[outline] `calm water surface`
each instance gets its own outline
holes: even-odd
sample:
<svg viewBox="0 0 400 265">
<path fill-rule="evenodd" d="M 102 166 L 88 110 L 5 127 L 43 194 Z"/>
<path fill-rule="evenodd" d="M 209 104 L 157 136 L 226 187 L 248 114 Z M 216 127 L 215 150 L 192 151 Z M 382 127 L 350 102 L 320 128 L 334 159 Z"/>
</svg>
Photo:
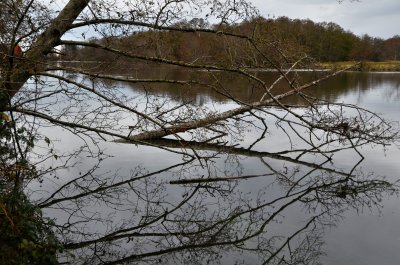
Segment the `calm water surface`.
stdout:
<svg viewBox="0 0 400 265">
<path fill-rule="evenodd" d="M 400 199 L 395 196 L 385 196 L 381 202 L 382 207 L 366 207 L 346 210 L 342 214 L 343 218 L 335 222 L 336 226 L 325 227 L 323 238 L 326 255 L 321 258 L 322 263 L 329 265 L 361 264 L 365 265 L 386 264 L 400 264 Z M 308 94 L 331 101 L 351 103 L 378 113 L 388 120 L 400 120 L 400 73 L 368 73 L 348 72 L 333 78 L 311 89 Z M 139 168 L 151 172 L 181 162 L 181 156 L 156 148 L 109 142 L 102 143 L 100 147 L 113 156 L 101 164 L 100 172 L 104 172 L 104 177 L 111 176 L 107 172 L 117 172 L 121 176 L 128 175 Z M 385 150 L 380 146 L 366 147 L 361 150 L 365 158 L 357 168 L 367 175 L 385 176 L 389 180 L 394 181 L 400 178 L 400 152 L 397 146 L 389 146 Z M 212 106 L 218 109 L 228 109 L 236 104 L 217 94 L 198 87 L 186 88 L 165 85 L 147 87 L 147 92 L 154 95 L 162 95 L 177 101 L 189 101 L 198 106 Z M 212 170 L 215 176 L 226 175 L 233 176 L 265 173 L 265 165 L 257 158 L 222 153 L 214 161 Z M 283 189 L 269 178 L 255 178 L 235 183 L 231 188 L 235 192 L 239 190 L 255 198 L 261 187 L 268 188 L 269 196 L 279 196 Z M 269 230 L 281 235 L 302 223 L 308 211 L 294 207 L 284 213 Z M 274 135 L 274 123 L 266 118 L 266 122 L 271 128 L 270 134 L 255 145 L 255 150 L 276 150 L 285 149 L 288 144 L 288 139 L 279 135 Z M 259 96 L 252 88 L 252 84 L 236 78 L 227 77 L 224 82 L 235 88 L 234 96 L 244 101 L 251 101 Z M 343 152 L 335 161 L 333 167 L 340 169 L 351 169 L 359 158 L 352 152 Z M 201 73 L 159 70 L 152 73 L 150 77 L 157 75 L 161 78 L 180 78 L 189 76 L 200 77 Z M 163 191 L 170 201 L 178 200 L 185 189 L 178 185 L 166 185 Z M 230 254 L 221 261 L 226 264 L 231 264 L 235 260 L 241 260 L 249 264 L 259 264 L 259 259 L 250 255 L 244 257 L 237 254 Z M 156 176 L 154 182 L 180 179 L 182 168 L 178 167 Z M 61 180 L 46 181 L 42 184 L 32 184 L 30 188 L 50 192 L 65 181 L 61 176 Z M 83 171 L 91 166 L 94 161 L 77 158 L 81 165 L 66 172 L 64 178 Z M 140 85 L 117 82 L 112 85 L 125 87 L 131 95 L 143 95 L 143 89 Z M 280 170 L 285 167 L 290 172 L 292 163 L 266 158 L 270 166 Z M 70 146 L 74 146 L 75 138 L 58 129 L 50 131 L 54 135 L 63 134 L 63 141 L 68 141 Z M 259 136 L 253 132 L 248 132 L 239 146 L 248 146 Z M 68 216 L 49 209 L 47 213 L 52 217 L 56 216 L 60 221 Z M 120 223 L 126 213 L 122 210 L 114 214 L 115 221 L 110 223 Z M 202 169 L 195 167 L 184 169 L 195 176 L 201 176 Z M 303 105 L 302 100 L 294 97 L 284 102 L 293 105 Z M 302 79 L 308 80 L 322 73 L 300 73 Z M 266 80 L 274 77 L 275 73 L 259 72 L 258 76 Z M 109 226 L 97 224 L 89 228 L 99 232 Z M 105 213 L 112 213 L 110 209 L 98 204 L 98 211 Z M 31 197 L 38 199 L 43 195 L 36 192 Z M 131 73 L 133 75 L 146 75 L 139 72 Z M 277 88 L 276 93 L 280 92 L 283 88 Z M 279 109 L 273 111 L 279 114 Z M 61 144 L 58 148 L 65 148 Z"/>
</svg>

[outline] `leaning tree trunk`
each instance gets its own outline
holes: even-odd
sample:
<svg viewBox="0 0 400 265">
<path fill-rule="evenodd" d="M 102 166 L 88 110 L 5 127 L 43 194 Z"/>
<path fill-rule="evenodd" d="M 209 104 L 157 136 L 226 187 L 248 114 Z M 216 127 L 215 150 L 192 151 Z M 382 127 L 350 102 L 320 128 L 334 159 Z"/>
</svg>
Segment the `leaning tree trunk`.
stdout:
<svg viewBox="0 0 400 265">
<path fill-rule="evenodd" d="M 135 141 L 145 141 L 154 139 L 158 139 L 166 136 L 188 131 L 194 129 L 205 127 L 216 123 L 245 113 L 254 109 L 265 107 L 274 103 L 278 102 L 282 99 L 295 94 L 301 91 L 317 84 L 320 82 L 332 77 L 353 67 L 353 64 L 351 67 L 341 70 L 335 72 L 312 82 L 291 90 L 285 93 L 281 94 L 269 99 L 238 107 L 234 109 L 230 110 L 207 117 L 178 124 L 165 127 L 155 130 L 141 133 L 130 137 L 130 140 Z"/>
<path fill-rule="evenodd" d="M 21 63 L 15 68 L 11 70 L 9 77 L 0 81 L 1 94 L 4 94 L 0 98 L 0 107 L 6 106 L 10 100 L 21 88 L 40 66 L 40 62 L 45 61 L 45 56 L 51 52 L 53 48 L 59 44 L 61 38 L 70 27 L 71 25 L 88 4 L 90 0 L 70 0 L 67 4 L 51 24 L 37 40 L 30 45 L 30 49 Z"/>
</svg>

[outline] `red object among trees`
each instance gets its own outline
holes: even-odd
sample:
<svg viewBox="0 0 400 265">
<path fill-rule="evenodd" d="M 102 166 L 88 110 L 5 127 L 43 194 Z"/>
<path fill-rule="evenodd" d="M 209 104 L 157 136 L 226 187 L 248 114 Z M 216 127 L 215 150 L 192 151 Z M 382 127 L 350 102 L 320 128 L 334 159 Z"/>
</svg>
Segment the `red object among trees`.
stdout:
<svg viewBox="0 0 400 265">
<path fill-rule="evenodd" d="M 14 49 L 14 56 L 17 57 L 22 57 L 23 53 L 22 48 L 18 45 L 16 45 Z"/>
</svg>

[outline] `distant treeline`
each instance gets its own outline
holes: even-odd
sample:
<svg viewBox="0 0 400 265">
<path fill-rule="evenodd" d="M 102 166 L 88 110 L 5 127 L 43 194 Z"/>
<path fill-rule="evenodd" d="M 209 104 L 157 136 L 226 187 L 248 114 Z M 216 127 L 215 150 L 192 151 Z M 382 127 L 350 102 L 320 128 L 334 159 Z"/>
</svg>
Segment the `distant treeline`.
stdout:
<svg viewBox="0 0 400 265">
<path fill-rule="evenodd" d="M 282 17 L 275 19 L 268 19 L 259 17 L 237 24 L 228 26 L 214 25 L 208 25 L 203 19 L 194 19 L 190 21 L 183 21 L 173 26 L 180 28 L 207 28 L 221 31 L 248 35 L 254 38 L 258 48 L 257 50 L 243 39 L 239 39 L 219 34 L 200 32 L 159 31 L 153 30 L 137 32 L 121 37 L 111 37 L 99 39 L 90 39 L 91 42 L 104 45 L 108 47 L 119 48 L 138 56 L 159 57 L 179 61 L 203 63 L 231 64 L 257 67 L 267 62 L 278 63 L 282 62 L 284 57 L 287 61 L 307 54 L 317 61 L 328 62 L 349 61 L 353 60 L 362 61 L 381 61 L 400 60 L 400 36 L 397 35 L 388 39 L 375 38 L 368 35 L 357 36 L 351 32 L 345 30 L 335 23 L 316 23 L 310 20 L 290 19 L 286 17 Z M 65 59 L 72 60 L 114 61 L 119 59 L 116 55 L 102 50 L 86 47 L 67 46 L 64 51 L 66 55 Z"/>
</svg>

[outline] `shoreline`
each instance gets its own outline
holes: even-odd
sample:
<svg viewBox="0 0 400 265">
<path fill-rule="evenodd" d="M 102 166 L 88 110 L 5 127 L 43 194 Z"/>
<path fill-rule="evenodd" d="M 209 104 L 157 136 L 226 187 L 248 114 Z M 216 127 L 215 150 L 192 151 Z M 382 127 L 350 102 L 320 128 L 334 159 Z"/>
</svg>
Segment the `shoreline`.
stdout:
<svg viewBox="0 0 400 265">
<path fill-rule="evenodd" d="M 400 61 L 387 61 L 381 62 L 363 61 L 357 64 L 357 62 L 353 61 L 343 61 L 341 62 L 326 62 L 318 63 L 316 64 L 317 68 L 329 70 L 341 70 L 350 67 L 354 64 L 354 66 L 353 70 L 357 71 L 366 72 L 400 72 Z"/>
<path fill-rule="evenodd" d="M 364 61 L 360 62 L 352 61 L 342 61 L 338 62 L 323 62 L 315 63 L 313 67 L 307 68 L 295 68 L 291 70 L 295 72 L 330 71 L 336 71 L 341 70 L 348 69 L 348 71 L 369 72 L 400 72 L 400 61 L 390 61 L 380 62 Z M 78 64 L 76 63 L 85 64 L 97 64 L 103 62 L 89 61 L 57 61 L 58 63 L 63 64 Z M 257 72 L 274 72 L 278 70 L 269 68 L 259 69 L 261 68 L 252 68 L 250 67 L 246 70 Z M 135 68 L 143 68 L 149 65 L 143 64 L 138 65 L 131 65 Z M 197 71 L 205 71 L 201 69 Z M 171 65 L 169 67 L 176 67 Z M 282 70 L 288 70 L 287 68 Z"/>
</svg>

